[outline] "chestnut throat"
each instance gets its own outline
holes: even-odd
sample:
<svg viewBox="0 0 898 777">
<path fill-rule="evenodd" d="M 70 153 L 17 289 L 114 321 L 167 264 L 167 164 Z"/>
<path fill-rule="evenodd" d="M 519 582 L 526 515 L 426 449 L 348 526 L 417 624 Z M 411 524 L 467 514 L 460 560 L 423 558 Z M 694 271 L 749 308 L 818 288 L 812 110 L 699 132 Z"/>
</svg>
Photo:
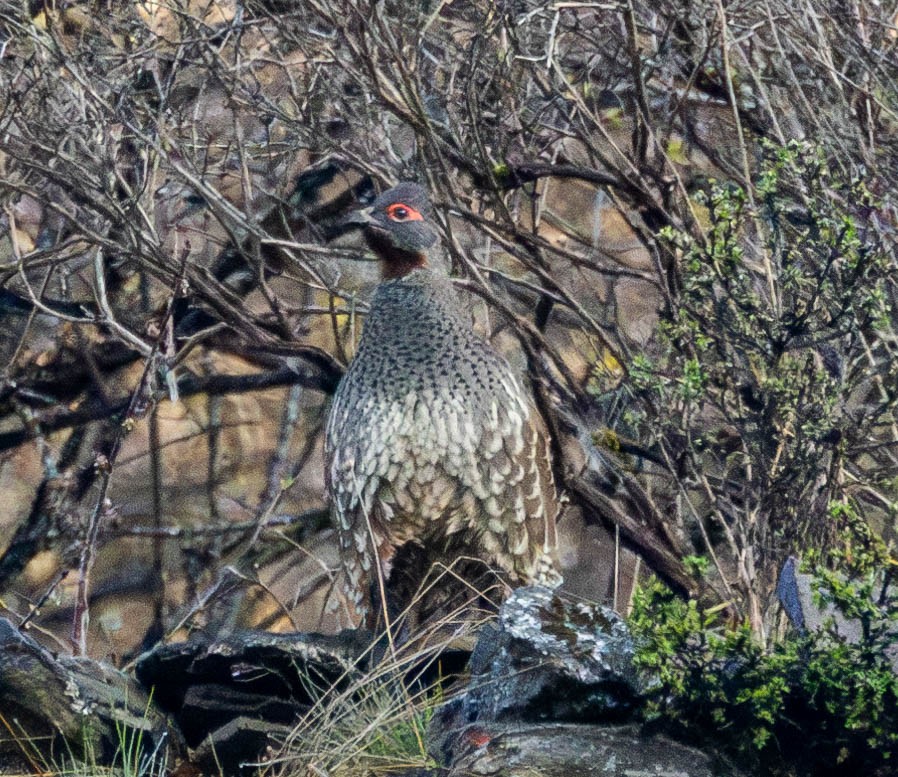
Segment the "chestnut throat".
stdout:
<svg viewBox="0 0 898 777">
<path fill-rule="evenodd" d="M 413 270 L 428 266 L 425 252 L 401 249 L 397 247 L 383 236 L 374 230 L 365 232 L 365 239 L 370 248 L 375 252 L 382 262 L 382 279 L 389 280 L 404 277 Z"/>
</svg>

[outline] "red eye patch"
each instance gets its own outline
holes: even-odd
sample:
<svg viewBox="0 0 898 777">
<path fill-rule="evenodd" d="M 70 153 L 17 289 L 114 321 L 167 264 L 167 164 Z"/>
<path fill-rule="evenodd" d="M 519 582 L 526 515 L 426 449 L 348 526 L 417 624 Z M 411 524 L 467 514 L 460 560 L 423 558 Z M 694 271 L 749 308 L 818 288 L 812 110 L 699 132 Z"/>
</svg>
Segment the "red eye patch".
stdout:
<svg viewBox="0 0 898 777">
<path fill-rule="evenodd" d="M 403 203 L 395 203 L 388 206 L 386 210 L 387 216 L 392 220 L 400 222 L 407 221 L 423 221 L 423 216 L 415 209 Z"/>
</svg>

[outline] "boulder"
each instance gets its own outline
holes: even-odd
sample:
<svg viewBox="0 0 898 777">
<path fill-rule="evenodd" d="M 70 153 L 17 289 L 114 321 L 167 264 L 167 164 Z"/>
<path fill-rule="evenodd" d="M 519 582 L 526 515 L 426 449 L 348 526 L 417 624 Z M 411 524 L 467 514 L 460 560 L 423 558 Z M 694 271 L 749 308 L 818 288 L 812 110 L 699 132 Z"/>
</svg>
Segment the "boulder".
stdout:
<svg viewBox="0 0 898 777">
<path fill-rule="evenodd" d="M 633 661 L 635 647 L 625 622 L 609 608 L 569 600 L 543 587 L 518 588 L 501 608 L 497 624 L 483 628 L 470 662 L 471 679 L 465 691 L 437 710 L 428 732 L 428 745 L 433 756 L 446 767 L 448 777 L 476 774 L 507 776 L 528 774 L 546 777 L 577 775 L 700 777 L 735 777 L 740 773 L 718 756 L 644 730 L 634 719 L 642 697 L 653 681 L 636 670 Z"/>
</svg>

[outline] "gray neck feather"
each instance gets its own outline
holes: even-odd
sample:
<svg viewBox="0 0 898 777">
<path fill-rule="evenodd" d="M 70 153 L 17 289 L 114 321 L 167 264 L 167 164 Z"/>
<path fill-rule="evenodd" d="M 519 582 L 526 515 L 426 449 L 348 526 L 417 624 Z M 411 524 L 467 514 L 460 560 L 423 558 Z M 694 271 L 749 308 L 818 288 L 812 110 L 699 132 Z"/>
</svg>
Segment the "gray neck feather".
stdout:
<svg viewBox="0 0 898 777">
<path fill-rule="evenodd" d="M 378 287 L 365 323 L 358 351 L 345 378 L 351 383 L 364 382 L 365 390 L 385 398 L 399 399 L 409 393 L 431 389 L 441 394 L 457 396 L 477 410 L 486 411 L 503 378 L 508 379 L 510 369 L 504 359 L 474 333 L 470 323 L 470 314 L 464 311 L 450 280 L 443 273 L 422 267 L 401 278 L 384 282 Z"/>
</svg>

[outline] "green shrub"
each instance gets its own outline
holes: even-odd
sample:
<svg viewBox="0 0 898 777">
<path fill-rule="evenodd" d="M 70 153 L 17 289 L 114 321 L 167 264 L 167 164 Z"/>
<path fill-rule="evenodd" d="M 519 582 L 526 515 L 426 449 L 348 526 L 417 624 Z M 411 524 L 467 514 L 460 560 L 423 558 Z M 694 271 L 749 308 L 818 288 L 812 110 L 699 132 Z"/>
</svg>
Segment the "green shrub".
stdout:
<svg viewBox="0 0 898 777">
<path fill-rule="evenodd" d="M 646 720 L 672 729 L 681 736 L 720 747 L 764 775 L 894 774 L 898 763 L 898 598 L 889 583 L 894 561 L 884 565 L 866 564 L 836 573 L 823 567 L 814 577 L 819 604 L 833 607 L 833 615 L 820 630 L 788 637 L 764 649 L 745 624 L 727 623 L 725 607 L 704 610 L 698 603 L 677 598 L 661 584 L 653 581 L 636 593 L 630 624 L 638 643 L 637 665 L 658 680 L 644 708 Z M 847 617 L 859 628 L 860 640 L 851 641 L 836 621 Z"/>
</svg>

